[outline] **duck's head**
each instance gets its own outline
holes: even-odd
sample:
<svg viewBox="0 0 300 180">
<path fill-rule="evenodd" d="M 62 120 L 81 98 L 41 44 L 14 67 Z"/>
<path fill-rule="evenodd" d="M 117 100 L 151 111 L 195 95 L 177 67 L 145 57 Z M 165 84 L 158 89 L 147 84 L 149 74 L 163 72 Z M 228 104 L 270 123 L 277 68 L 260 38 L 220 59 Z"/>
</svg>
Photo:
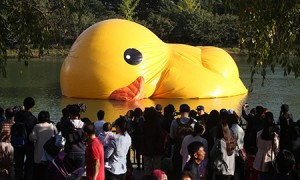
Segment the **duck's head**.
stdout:
<svg viewBox="0 0 300 180">
<path fill-rule="evenodd" d="M 163 42 L 153 33 L 148 29 L 141 25 L 130 21 L 118 19 L 113 19 L 100 22 L 90 27 L 79 36 L 73 45 L 68 56 L 63 63 L 61 70 L 61 84 L 62 94 L 68 97 L 108 99 L 108 98 L 122 100 L 139 99 L 151 96 L 156 88 L 157 81 L 159 80 L 161 73 L 166 65 L 169 54 L 168 45 Z"/>
</svg>

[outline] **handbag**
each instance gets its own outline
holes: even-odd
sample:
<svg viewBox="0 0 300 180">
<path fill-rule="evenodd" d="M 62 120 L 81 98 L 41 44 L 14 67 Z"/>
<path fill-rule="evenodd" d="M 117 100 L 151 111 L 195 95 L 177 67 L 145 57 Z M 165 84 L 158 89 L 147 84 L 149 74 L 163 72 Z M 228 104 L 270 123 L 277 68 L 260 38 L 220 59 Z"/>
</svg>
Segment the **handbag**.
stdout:
<svg viewBox="0 0 300 180">
<path fill-rule="evenodd" d="M 45 144 L 43 146 L 44 149 L 46 153 L 47 153 L 54 158 L 54 156 L 55 158 L 60 151 L 61 151 L 61 147 L 56 146 L 56 136 L 54 135 L 55 136 L 51 136 L 49 140 L 47 140 Z M 52 126 L 53 128 L 53 125 Z"/>
</svg>

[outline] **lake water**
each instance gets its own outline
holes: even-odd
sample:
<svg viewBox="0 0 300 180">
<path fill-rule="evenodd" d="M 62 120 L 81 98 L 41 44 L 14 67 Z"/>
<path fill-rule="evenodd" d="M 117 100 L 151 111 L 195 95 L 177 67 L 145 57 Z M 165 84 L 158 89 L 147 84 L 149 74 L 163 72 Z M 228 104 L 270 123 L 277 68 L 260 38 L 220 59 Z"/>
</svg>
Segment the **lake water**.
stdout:
<svg viewBox="0 0 300 180">
<path fill-rule="evenodd" d="M 105 119 L 111 122 L 121 115 L 125 114 L 129 109 L 133 109 L 137 107 L 145 108 L 143 107 L 153 106 L 158 103 L 164 105 L 173 104 L 177 110 L 181 104 L 184 103 L 190 104 L 191 109 L 195 109 L 199 104 L 205 106 L 205 110 L 209 112 L 214 109 L 231 108 L 235 110 L 240 114 L 242 105 L 248 101 L 250 108 L 259 105 L 266 107 L 273 112 L 277 120 L 281 104 L 286 102 L 290 107 L 290 111 L 296 120 L 300 118 L 300 79 L 295 79 L 294 76 L 283 76 L 283 71 L 278 68 L 274 74 L 269 72 L 264 86 L 261 86 L 262 77 L 256 74 L 253 86 L 253 91 L 245 95 L 226 98 L 202 99 L 146 99 L 134 102 L 123 102 L 107 100 L 100 100 L 80 99 L 66 98 L 61 95 L 59 79 L 60 69 L 63 59 L 35 59 L 29 62 L 29 66 L 25 68 L 24 64 L 14 60 L 7 61 L 7 78 L 0 77 L 0 107 L 5 108 L 9 106 L 22 105 L 23 99 L 28 96 L 33 97 L 36 101 L 36 105 L 33 110 L 33 114 L 37 116 L 38 112 L 42 110 L 46 110 L 50 112 L 51 120 L 56 121 L 61 118 L 61 109 L 69 104 L 78 103 L 83 103 L 87 105 L 87 111 L 81 116 L 88 117 L 93 121 L 97 120 L 96 113 L 100 108 L 106 112 Z M 250 83 L 250 70 L 249 66 L 246 62 L 246 57 L 240 56 L 234 56 L 240 72 L 240 76 L 245 85 L 248 87 Z"/>
</svg>

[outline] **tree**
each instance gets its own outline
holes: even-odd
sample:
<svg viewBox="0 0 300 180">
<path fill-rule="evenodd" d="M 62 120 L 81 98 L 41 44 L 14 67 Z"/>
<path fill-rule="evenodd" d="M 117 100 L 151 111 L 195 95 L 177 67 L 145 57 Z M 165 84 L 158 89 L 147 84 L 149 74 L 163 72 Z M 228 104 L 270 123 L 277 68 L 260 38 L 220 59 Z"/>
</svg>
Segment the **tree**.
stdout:
<svg viewBox="0 0 300 180">
<path fill-rule="evenodd" d="M 131 20 L 131 22 L 134 18 L 135 13 L 136 15 L 136 11 L 135 11 L 138 5 L 139 1 L 140 0 L 121 0 L 123 1 L 119 4 L 118 9 L 121 14 L 126 18 L 124 19 Z"/>
<path fill-rule="evenodd" d="M 266 1 L 262 0 L 256 1 L 253 0 L 249 1 L 239 1 L 239 6 L 240 32 L 241 46 L 248 49 L 249 53 L 248 62 L 252 64 L 251 69 L 251 85 L 253 82 L 253 78 L 254 74 L 259 73 L 263 76 L 262 86 L 267 74 L 267 67 L 271 68 L 273 73 L 276 65 L 279 64 L 284 70 L 284 76 L 293 72 L 295 77 L 300 76 L 300 58 L 299 53 L 300 49 L 299 45 L 300 27 L 300 5 L 298 0 L 291 0 L 287 1 L 283 0 Z"/>
</svg>

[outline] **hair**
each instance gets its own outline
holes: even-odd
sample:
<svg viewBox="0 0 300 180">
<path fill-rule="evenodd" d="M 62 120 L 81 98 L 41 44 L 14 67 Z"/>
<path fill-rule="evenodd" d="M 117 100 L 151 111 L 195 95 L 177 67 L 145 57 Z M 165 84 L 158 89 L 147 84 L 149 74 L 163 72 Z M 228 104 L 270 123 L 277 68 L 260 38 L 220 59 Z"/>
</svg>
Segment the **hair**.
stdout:
<svg viewBox="0 0 300 180">
<path fill-rule="evenodd" d="M 134 111 L 133 110 L 129 110 L 128 112 L 127 110 L 126 116 L 132 119 L 134 116 Z"/>
<path fill-rule="evenodd" d="M 190 112 L 190 108 L 188 104 L 181 104 L 180 107 L 180 113 L 189 112 Z"/>
<path fill-rule="evenodd" d="M 226 151 L 228 156 L 232 155 L 237 145 L 237 140 L 232 134 L 231 130 L 230 130 L 228 125 L 226 121 L 224 119 L 220 125 L 218 125 L 217 135 L 217 139 L 221 139 L 224 138 L 226 143 Z"/>
<path fill-rule="evenodd" d="M 155 108 L 157 111 L 161 111 L 162 109 L 162 105 L 161 104 L 157 104 L 155 107 Z"/>
<path fill-rule="evenodd" d="M 281 113 L 287 113 L 289 110 L 289 105 L 285 104 L 282 104 L 281 107 Z"/>
<path fill-rule="evenodd" d="M 190 143 L 187 148 L 188 150 L 188 152 L 191 158 L 194 159 L 194 154 L 202 147 L 204 147 L 203 143 L 202 143 L 198 141 L 193 141 L 195 142 Z"/>
<path fill-rule="evenodd" d="M 106 132 L 111 131 L 112 130 L 112 126 L 111 123 L 107 122 L 103 124 L 103 131 Z"/>
<path fill-rule="evenodd" d="M 50 115 L 48 111 L 41 111 L 38 115 L 38 121 L 39 123 L 50 122 Z"/>
<path fill-rule="evenodd" d="M 170 104 L 168 105 L 164 108 L 164 115 L 165 117 L 174 116 L 175 109 L 174 105 Z"/>
<path fill-rule="evenodd" d="M 198 121 L 199 122 L 196 122 L 194 126 L 194 130 L 192 134 L 193 138 L 194 137 L 200 134 L 200 136 L 201 134 L 202 136 L 205 131 L 205 126 L 203 125 Z"/>
<path fill-rule="evenodd" d="M 141 108 L 135 108 L 134 112 L 134 116 L 137 117 L 144 115 L 143 114 L 143 112 Z"/>
<path fill-rule="evenodd" d="M 287 173 L 291 172 L 295 165 L 295 158 L 292 152 L 291 152 L 287 150 L 281 150 L 277 155 L 276 160 L 276 164 L 278 172 L 282 174 L 289 174 Z"/>
<path fill-rule="evenodd" d="M 189 113 L 189 117 L 196 119 L 197 113 L 197 111 L 193 110 L 192 109 Z"/>
<path fill-rule="evenodd" d="M 121 116 L 116 120 L 115 125 L 115 126 L 120 128 L 121 132 L 121 134 L 123 134 L 124 136 L 124 134 L 127 130 L 127 123 L 126 119 L 122 116 Z"/>
<path fill-rule="evenodd" d="M 67 119 L 69 116 L 69 109 L 67 108 L 63 108 L 62 111 L 62 115 L 63 117 L 61 118 Z"/>
<path fill-rule="evenodd" d="M 99 121 L 100 120 L 104 119 L 105 113 L 103 110 L 99 110 L 97 113 L 97 117 Z"/>
<path fill-rule="evenodd" d="M 233 124 L 238 124 L 239 119 L 238 115 L 234 112 L 233 114 L 229 114 L 227 117 L 227 121 L 230 128 L 232 125 Z"/>
<path fill-rule="evenodd" d="M 70 105 L 69 108 L 69 114 L 75 117 L 78 116 L 80 116 L 80 107 L 78 105 L 74 104 L 72 105 Z"/>
<path fill-rule="evenodd" d="M 89 135 L 91 135 L 95 134 L 96 130 L 94 124 L 90 122 L 88 123 L 86 123 L 83 128 L 84 132 L 85 132 Z"/>
<path fill-rule="evenodd" d="M 35 103 L 34 99 L 32 97 L 28 97 L 24 99 L 23 104 L 25 108 L 25 110 L 29 110 L 29 109 L 34 107 Z"/>
<path fill-rule="evenodd" d="M 180 179 L 178 180 L 183 180 L 185 178 L 191 178 L 189 179 L 194 180 L 194 175 L 189 171 L 183 171 L 180 176 Z"/>
<path fill-rule="evenodd" d="M 255 110 L 256 112 L 256 116 L 260 116 L 259 117 L 263 114 L 264 110 L 263 106 L 256 106 Z"/>
<path fill-rule="evenodd" d="M 85 124 L 88 123 L 92 123 L 92 122 L 89 118 L 85 117 L 80 119 L 82 120 L 81 121 L 85 123 Z"/>
<path fill-rule="evenodd" d="M 0 116 L 2 116 L 4 112 L 4 110 L 1 106 L 0 108 Z"/>
<path fill-rule="evenodd" d="M 14 112 L 12 107 L 10 107 L 6 109 L 5 112 L 5 117 L 8 119 L 12 118 L 13 116 L 14 118 Z"/>
<path fill-rule="evenodd" d="M 271 112 L 266 112 L 263 125 L 263 132 L 262 130 L 261 138 L 264 140 L 270 140 L 274 139 L 275 134 L 273 133 L 275 132 L 274 125 L 274 120 L 273 113 Z"/>
</svg>

